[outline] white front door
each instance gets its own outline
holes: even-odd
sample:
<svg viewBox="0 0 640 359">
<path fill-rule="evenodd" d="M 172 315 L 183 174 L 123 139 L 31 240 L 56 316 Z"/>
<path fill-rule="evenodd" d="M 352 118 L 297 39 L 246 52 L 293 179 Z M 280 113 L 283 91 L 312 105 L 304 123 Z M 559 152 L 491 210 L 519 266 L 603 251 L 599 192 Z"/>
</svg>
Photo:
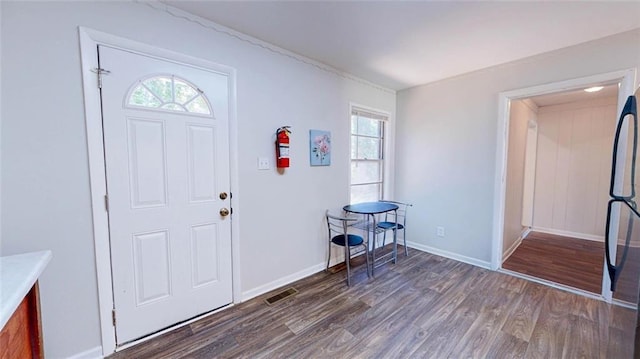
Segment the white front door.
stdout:
<svg viewBox="0 0 640 359">
<path fill-rule="evenodd" d="M 232 302 L 231 250 L 230 201 L 228 126 L 229 93 L 227 76 L 192 66 L 99 45 L 99 66 L 111 73 L 102 77 L 103 127 L 108 199 L 111 256 L 117 344 L 123 344 Z"/>
</svg>

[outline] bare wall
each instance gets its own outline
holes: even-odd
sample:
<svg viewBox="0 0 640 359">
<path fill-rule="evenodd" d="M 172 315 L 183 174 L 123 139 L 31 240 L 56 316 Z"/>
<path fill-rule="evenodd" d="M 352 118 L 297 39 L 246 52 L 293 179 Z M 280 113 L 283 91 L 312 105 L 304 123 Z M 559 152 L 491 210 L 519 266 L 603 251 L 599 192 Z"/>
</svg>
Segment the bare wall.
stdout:
<svg viewBox="0 0 640 359">
<path fill-rule="evenodd" d="M 409 223 L 418 223 L 420 230 L 412 233 L 412 241 L 420 246 L 450 253 L 457 257 L 487 264 L 491 261 L 492 238 L 496 172 L 496 143 L 498 116 L 498 96 L 500 92 L 630 68 L 637 68 L 640 64 L 640 29 L 510 63 L 397 92 L 397 138 L 396 155 L 396 197 L 410 199 L 414 204 L 408 219 Z M 445 226 L 446 238 L 436 237 L 436 226 Z"/>
<path fill-rule="evenodd" d="M 575 236 L 579 238 L 604 239 L 606 215 L 611 167 L 611 154 L 617 117 L 617 97 L 594 100 L 586 100 L 560 105 L 540 107 L 538 114 L 539 123 L 534 203 L 533 227 L 537 230 Z"/>
<path fill-rule="evenodd" d="M 46 357 L 63 358 L 101 346 L 91 213 L 88 164 L 78 32 L 79 25 L 233 67 L 237 70 L 237 102 L 239 187 L 234 189 L 234 219 L 240 222 L 240 233 L 234 233 L 234 240 L 240 240 L 240 281 L 243 294 L 261 290 L 283 279 L 321 266 L 326 260 L 326 227 L 323 223 L 324 210 L 348 203 L 349 157 L 349 103 L 353 102 L 389 112 L 395 114 L 395 93 L 343 77 L 154 9 L 143 3 L 119 2 L 2 2 L 2 172 L 2 250 L 4 255 L 46 249 L 53 250 L 53 259 L 41 278 L 42 315 Z M 292 125 L 291 166 L 284 175 L 257 169 L 257 156 L 273 157 L 274 129 L 284 125 Z M 333 157 L 331 167 L 309 167 L 308 129 L 330 130 L 333 136 Z"/>
<path fill-rule="evenodd" d="M 527 134 L 529 126 L 529 121 L 535 121 L 536 114 L 525 102 L 525 100 L 511 101 L 510 112 L 509 129 L 507 170 L 503 243 L 503 253 L 509 250 L 519 238 L 523 230 L 522 220 L 525 166 L 525 160 L 527 140 Z"/>
<path fill-rule="evenodd" d="M 2 86 L 0 86 L 0 203 L 2 203 L 2 150 L 2 128 L 3 124 L 2 117 Z M 2 82 L 2 48 L 3 46 L 1 41 L 2 37 L 3 22 L 0 21 L 0 85 Z M 0 204 L 0 255 L 1 257 L 3 252 L 2 247 L 2 207 Z M 2 9 L 3 7 L 2 2 L 0 2 L 0 19 L 2 19 Z"/>
</svg>

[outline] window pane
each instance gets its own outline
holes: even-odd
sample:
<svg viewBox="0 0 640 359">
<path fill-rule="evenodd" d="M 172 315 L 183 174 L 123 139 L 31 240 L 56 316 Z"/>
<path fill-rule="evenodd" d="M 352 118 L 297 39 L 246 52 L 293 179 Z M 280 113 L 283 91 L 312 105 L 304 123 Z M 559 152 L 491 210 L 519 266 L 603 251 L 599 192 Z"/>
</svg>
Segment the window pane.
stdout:
<svg viewBox="0 0 640 359">
<path fill-rule="evenodd" d="M 370 185 L 359 185 L 351 187 L 351 194 L 350 203 L 356 203 L 378 201 L 381 197 L 380 184 L 372 184 Z"/>
<path fill-rule="evenodd" d="M 129 100 L 129 105 L 134 105 L 148 107 L 157 107 L 161 106 L 161 102 L 153 95 L 143 86 L 139 85 L 133 92 Z"/>
<path fill-rule="evenodd" d="M 211 114 L 210 110 L 208 105 L 202 96 L 198 96 L 197 98 L 192 101 L 186 106 L 188 111 L 190 112 L 202 114 Z"/>
<path fill-rule="evenodd" d="M 181 80 L 175 79 L 174 83 L 175 89 L 175 102 L 182 104 L 186 103 L 186 102 L 199 94 L 197 90 L 192 87 L 191 85 L 187 84 Z"/>
<path fill-rule="evenodd" d="M 165 77 L 153 77 L 155 78 L 148 79 L 143 82 L 154 94 L 164 102 L 173 102 L 172 95 L 173 91 L 172 86 L 172 79 Z"/>
<path fill-rule="evenodd" d="M 168 104 L 164 104 L 161 108 L 170 110 L 184 112 L 185 110 L 183 107 L 175 103 L 166 103 Z"/>
<path fill-rule="evenodd" d="M 383 172 L 384 164 L 383 160 L 384 128 L 385 122 L 381 119 L 387 116 L 366 115 L 354 110 L 350 118 L 351 132 L 351 203 L 376 201 L 381 199 L 383 184 Z"/>
<path fill-rule="evenodd" d="M 144 80 L 134 88 L 126 104 L 152 108 L 160 108 L 166 110 L 211 115 L 212 113 L 210 106 L 203 93 L 193 85 L 186 81 L 172 76 L 158 76 Z"/>
<path fill-rule="evenodd" d="M 366 183 L 377 182 L 381 182 L 381 162 L 371 162 L 353 161 L 351 165 L 351 183 L 354 184 Z"/>
<path fill-rule="evenodd" d="M 357 137 L 357 153 L 355 158 L 360 159 L 381 159 L 380 152 L 380 145 L 381 141 L 380 139 L 363 137 Z"/>
<path fill-rule="evenodd" d="M 351 116 L 352 120 L 352 126 L 351 124 L 352 131 L 356 130 L 359 135 L 369 136 L 380 137 L 380 130 L 382 123 L 378 120 L 373 120 L 369 118 L 355 116 Z M 355 117 L 357 118 L 357 126 L 355 129 L 353 126 L 353 118 Z M 351 133 L 355 133 L 357 132 L 353 132 Z"/>
</svg>

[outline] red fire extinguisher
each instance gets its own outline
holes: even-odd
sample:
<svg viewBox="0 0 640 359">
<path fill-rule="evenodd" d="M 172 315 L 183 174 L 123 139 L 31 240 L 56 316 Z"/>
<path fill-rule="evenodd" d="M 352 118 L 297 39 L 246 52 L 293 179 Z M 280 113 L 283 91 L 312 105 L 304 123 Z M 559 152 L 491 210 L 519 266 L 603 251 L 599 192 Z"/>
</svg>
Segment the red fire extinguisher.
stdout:
<svg viewBox="0 0 640 359">
<path fill-rule="evenodd" d="M 288 168 L 290 164 L 289 155 L 289 147 L 290 141 L 289 134 L 292 132 L 289 130 L 290 126 L 284 126 L 276 129 L 276 146 L 277 168 Z"/>
</svg>

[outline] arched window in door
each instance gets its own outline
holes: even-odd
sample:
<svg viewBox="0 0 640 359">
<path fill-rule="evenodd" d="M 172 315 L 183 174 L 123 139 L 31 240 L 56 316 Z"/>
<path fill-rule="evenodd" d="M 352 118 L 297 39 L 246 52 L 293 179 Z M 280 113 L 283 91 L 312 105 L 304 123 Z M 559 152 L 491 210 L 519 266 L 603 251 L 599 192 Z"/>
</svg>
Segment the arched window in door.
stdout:
<svg viewBox="0 0 640 359">
<path fill-rule="evenodd" d="M 141 108 L 173 112 L 188 113 L 192 114 L 212 116 L 213 114 L 209 102 L 204 95 L 203 91 L 193 84 L 174 75 L 154 75 L 142 79 L 132 86 L 127 96 L 126 102 L 126 106 L 132 108 Z"/>
</svg>

